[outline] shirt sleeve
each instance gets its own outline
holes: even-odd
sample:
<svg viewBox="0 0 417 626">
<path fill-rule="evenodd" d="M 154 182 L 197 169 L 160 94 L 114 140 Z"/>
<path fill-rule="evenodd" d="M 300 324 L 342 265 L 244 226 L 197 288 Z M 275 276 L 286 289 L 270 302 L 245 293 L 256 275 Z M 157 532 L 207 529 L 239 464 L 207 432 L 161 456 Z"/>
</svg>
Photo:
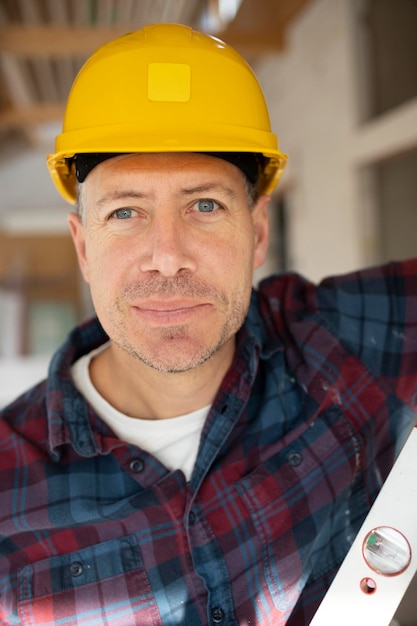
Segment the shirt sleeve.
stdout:
<svg viewBox="0 0 417 626">
<path fill-rule="evenodd" d="M 334 334 L 345 346 L 348 351 L 359 357 L 373 375 L 379 379 L 379 383 L 389 388 L 398 397 L 412 408 L 416 408 L 417 398 L 417 260 L 393 263 L 338 277 L 325 279 L 317 288 L 317 312 L 330 332 Z"/>
</svg>

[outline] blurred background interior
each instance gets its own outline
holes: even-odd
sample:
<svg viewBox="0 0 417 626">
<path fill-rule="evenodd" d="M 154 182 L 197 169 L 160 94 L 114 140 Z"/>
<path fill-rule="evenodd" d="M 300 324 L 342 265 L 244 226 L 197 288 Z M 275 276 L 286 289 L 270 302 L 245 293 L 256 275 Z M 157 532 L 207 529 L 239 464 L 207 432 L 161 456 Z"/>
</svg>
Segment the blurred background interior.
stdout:
<svg viewBox="0 0 417 626">
<path fill-rule="evenodd" d="M 255 280 L 272 272 L 294 270 L 316 281 L 330 273 L 344 272 L 375 263 L 412 256 L 416 254 L 417 212 L 417 0 L 0 0 L 0 406 L 46 374 L 48 359 L 72 326 L 92 313 L 89 295 L 81 281 L 66 224 L 68 208 L 58 195 L 46 170 L 45 155 L 53 150 L 54 136 L 59 132 L 67 93 L 80 66 L 98 46 L 114 37 L 154 22 L 179 22 L 210 32 L 236 47 L 255 70 L 263 88 L 270 110 L 272 128 L 278 133 L 282 150 L 290 154 L 289 166 L 271 203 L 272 239 L 268 261 Z M 408 607 L 398 613 L 400 624 L 417 624 L 417 609 Z"/>
</svg>

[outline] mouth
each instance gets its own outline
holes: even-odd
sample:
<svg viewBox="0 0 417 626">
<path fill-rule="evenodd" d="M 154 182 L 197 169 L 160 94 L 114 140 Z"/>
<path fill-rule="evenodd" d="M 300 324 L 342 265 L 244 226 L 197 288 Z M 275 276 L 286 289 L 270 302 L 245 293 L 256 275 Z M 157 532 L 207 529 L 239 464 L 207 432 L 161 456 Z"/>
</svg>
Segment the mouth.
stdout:
<svg viewBox="0 0 417 626">
<path fill-rule="evenodd" d="M 208 314 L 213 305 L 206 303 L 198 303 L 186 301 L 150 301 L 139 305 L 135 305 L 133 308 L 137 316 L 138 316 L 150 323 L 157 325 L 169 325 L 182 324 L 190 321 L 197 316 Z"/>
</svg>

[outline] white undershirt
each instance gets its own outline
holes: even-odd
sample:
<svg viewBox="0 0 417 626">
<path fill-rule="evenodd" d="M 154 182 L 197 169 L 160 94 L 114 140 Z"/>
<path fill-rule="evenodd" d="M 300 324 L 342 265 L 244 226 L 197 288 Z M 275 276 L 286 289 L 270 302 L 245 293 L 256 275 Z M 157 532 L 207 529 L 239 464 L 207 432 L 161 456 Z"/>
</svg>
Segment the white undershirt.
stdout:
<svg viewBox="0 0 417 626">
<path fill-rule="evenodd" d="M 120 439 L 129 443 L 134 444 L 154 455 L 170 470 L 181 469 L 188 480 L 190 480 L 197 455 L 201 432 L 211 406 L 208 406 L 188 414 L 161 420 L 143 419 L 130 417 L 118 411 L 102 397 L 92 383 L 89 371 L 89 366 L 93 357 L 110 345 L 106 344 L 82 357 L 74 363 L 71 370 L 74 383 L 76 387 L 98 414 L 111 428 Z"/>
</svg>

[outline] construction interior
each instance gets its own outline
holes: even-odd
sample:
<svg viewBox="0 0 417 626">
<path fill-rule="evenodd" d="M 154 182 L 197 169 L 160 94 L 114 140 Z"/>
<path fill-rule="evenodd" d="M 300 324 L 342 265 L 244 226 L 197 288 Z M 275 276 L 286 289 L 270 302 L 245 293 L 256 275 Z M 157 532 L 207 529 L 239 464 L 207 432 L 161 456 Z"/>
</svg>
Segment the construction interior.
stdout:
<svg viewBox="0 0 417 626">
<path fill-rule="evenodd" d="M 54 189 L 45 165 L 45 155 L 53 151 L 54 137 L 59 131 L 70 86 L 82 64 L 97 47 L 113 38 L 156 22 L 177 22 L 210 32 L 238 49 L 254 69 L 262 85 L 270 111 L 272 129 L 279 135 L 281 149 L 289 155 L 289 165 L 271 203 L 272 240 L 268 260 L 256 280 L 269 273 L 292 270 L 319 281 L 324 276 L 416 254 L 417 200 L 417 0 L 144 0 L 0 0 L 0 295 L 0 407 L 45 374 L 49 358 L 71 327 L 92 313 L 89 295 L 81 280 L 65 217 L 69 208 Z M 417 625 L 416 583 L 396 613 L 396 623 L 405 626 Z"/>
</svg>

